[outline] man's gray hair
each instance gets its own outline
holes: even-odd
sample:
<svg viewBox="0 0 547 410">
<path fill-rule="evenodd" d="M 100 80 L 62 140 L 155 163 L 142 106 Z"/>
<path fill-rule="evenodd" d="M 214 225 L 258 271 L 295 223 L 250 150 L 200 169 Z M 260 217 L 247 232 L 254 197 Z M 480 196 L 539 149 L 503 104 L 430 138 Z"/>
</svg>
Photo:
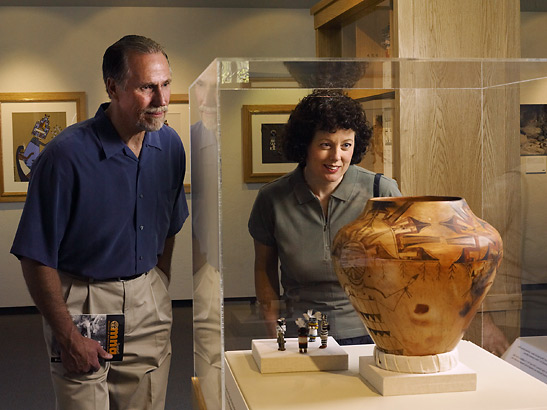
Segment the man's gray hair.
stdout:
<svg viewBox="0 0 547 410">
<path fill-rule="evenodd" d="M 142 54 L 147 54 L 162 53 L 169 62 L 168 57 L 162 46 L 158 43 L 151 39 L 143 36 L 135 35 L 126 35 L 115 43 L 108 47 L 104 54 L 102 63 L 103 79 L 106 86 L 107 78 L 112 78 L 117 84 L 123 84 L 126 79 L 129 70 L 128 63 L 128 55 L 132 52 L 136 52 Z"/>
</svg>

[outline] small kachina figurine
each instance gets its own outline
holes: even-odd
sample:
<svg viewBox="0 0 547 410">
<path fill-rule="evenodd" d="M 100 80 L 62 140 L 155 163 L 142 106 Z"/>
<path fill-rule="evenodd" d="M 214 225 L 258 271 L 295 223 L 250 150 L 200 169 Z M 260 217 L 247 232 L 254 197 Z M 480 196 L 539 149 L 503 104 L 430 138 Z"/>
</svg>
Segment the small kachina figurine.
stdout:
<svg viewBox="0 0 547 410">
<path fill-rule="evenodd" d="M 286 322 L 285 318 L 278 318 L 276 328 L 277 332 L 277 336 L 278 350 L 281 351 L 285 351 L 285 337 L 286 327 Z"/>
<path fill-rule="evenodd" d="M 328 333 L 329 335 L 330 326 L 328 322 L 328 319 L 326 314 L 322 314 L 321 318 L 320 333 L 321 344 L 320 348 L 323 349 L 327 347 Z"/>
<path fill-rule="evenodd" d="M 302 318 L 298 318 L 295 322 L 298 327 L 298 337 L 299 353 L 307 353 L 308 343 L 308 336 L 309 332 L 307 324 Z"/>
<path fill-rule="evenodd" d="M 309 312 L 303 314 L 305 318 L 307 321 L 309 332 L 309 340 L 310 342 L 314 342 L 318 334 L 318 321 L 321 317 L 321 312 L 316 312 L 314 315 L 312 309 L 311 309 L 307 311 Z"/>
</svg>

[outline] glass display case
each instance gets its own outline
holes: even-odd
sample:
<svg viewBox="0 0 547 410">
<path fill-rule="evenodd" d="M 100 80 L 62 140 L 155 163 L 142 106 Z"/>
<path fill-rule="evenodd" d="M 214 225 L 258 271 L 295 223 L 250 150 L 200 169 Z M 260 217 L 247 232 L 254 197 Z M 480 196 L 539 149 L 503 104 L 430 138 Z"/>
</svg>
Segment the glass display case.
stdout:
<svg viewBox="0 0 547 410">
<path fill-rule="evenodd" d="M 286 121 L 295 105 L 315 89 L 340 89 L 362 104 L 372 131 L 371 145 L 360 166 L 395 179 L 404 196 L 439 195 L 464 197 L 475 214 L 493 225 L 501 234 L 504 244 L 504 258 L 492 287 L 464 338 L 499 355 L 520 336 L 547 336 L 547 264 L 542 256 L 547 243 L 547 217 L 541 208 L 547 197 L 547 60 L 513 59 L 504 60 L 482 59 L 453 60 L 435 59 L 234 59 L 215 59 L 191 86 L 189 95 L 191 131 L 190 157 L 191 175 L 192 257 L 194 284 L 194 352 L 195 372 L 208 408 L 227 408 L 224 385 L 224 351 L 249 350 L 253 339 L 272 338 L 271 324 L 266 323 L 256 296 L 254 275 L 255 247 L 248 230 L 249 216 L 259 189 L 265 184 L 293 170 L 297 164 L 288 162 L 278 149 Z M 279 302 L 280 315 L 289 317 L 281 286 Z"/>
</svg>

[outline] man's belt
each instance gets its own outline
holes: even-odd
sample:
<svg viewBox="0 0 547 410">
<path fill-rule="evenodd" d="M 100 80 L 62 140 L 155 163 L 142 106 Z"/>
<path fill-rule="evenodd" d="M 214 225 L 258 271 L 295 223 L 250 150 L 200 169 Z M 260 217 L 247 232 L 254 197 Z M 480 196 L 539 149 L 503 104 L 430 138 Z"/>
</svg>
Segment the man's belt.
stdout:
<svg viewBox="0 0 547 410">
<path fill-rule="evenodd" d="M 148 272 L 127 276 L 121 277 L 117 277 L 100 279 L 69 273 L 62 271 L 62 273 L 70 277 L 80 281 L 84 281 L 89 283 L 100 282 L 121 282 L 130 281 L 138 278 L 142 276 L 147 274 Z"/>
</svg>

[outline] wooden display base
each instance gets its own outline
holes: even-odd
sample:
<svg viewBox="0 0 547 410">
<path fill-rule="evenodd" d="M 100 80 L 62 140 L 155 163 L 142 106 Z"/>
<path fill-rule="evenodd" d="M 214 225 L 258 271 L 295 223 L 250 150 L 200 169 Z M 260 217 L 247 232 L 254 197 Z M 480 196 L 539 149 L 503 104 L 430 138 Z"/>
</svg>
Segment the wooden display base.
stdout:
<svg viewBox="0 0 547 410">
<path fill-rule="evenodd" d="M 450 392 L 472 391 L 476 390 L 477 374 L 472 370 L 460 362 L 457 366 L 450 370 L 436 373 L 424 374 L 399 373 L 382 369 L 376 366 L 373 356 L 359 356 L 359 372 L 361 376 L 375 388 L 378 392 L 384 396 L 389 396 L 419 394 Z"/>
<path fill-rule="evenodd" d="M 327 348 L 323 349 L 318 348 L 321 344 L 319 337 L 313 342 L 308 342 L 308 346 L 307 353 L 299 353 L 297 338 L 286 338 L 285 351 L 279 351 L 276 339 L 264 339 L 252 341 L 252 355 L 261 373 L 303 372 L 310 371 L 323 371 L 348 370 L 348 355 L 338 344 L 332 337 L 328 337 Z"/>
</svg>

